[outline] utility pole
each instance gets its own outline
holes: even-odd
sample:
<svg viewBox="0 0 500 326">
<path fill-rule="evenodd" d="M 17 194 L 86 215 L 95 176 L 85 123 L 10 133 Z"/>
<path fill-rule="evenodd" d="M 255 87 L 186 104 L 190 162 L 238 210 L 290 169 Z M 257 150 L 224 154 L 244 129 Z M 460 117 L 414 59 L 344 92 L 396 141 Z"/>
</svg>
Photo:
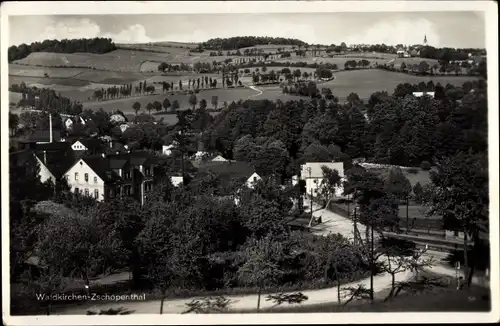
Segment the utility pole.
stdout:
<svg viewBox="0 0 500 326">
<path fill-rule="evenodd" d="M 406 203 L 406 234 L 408 234 L 409 230 L 409 194 L 407 194 Z"/>
<path fill-rule="evenodd" d="M 312 225 L 313 219 L 313 190 L 311 185 L 310 202 L 310 213 L 311 217 L 310 218 L 309 227 L 313 226 Z M 309 180 L 311 180 L 311 168 L 310 166 L 306 168 L 309 173 Z M 307 186 L 307 181 L 306 183 L 306 188 Z"/>
<path fill-rule="evenodd" d="M 370 246 L 370 295 L 371 303 L 374 303 L 374 291 L 373 287 L 374 279 L 373 281 L 374 267 L 375 264 L 374 259 L 374 226 L 373 217 L 371 220 L 371 225 Z"/>
</svg>

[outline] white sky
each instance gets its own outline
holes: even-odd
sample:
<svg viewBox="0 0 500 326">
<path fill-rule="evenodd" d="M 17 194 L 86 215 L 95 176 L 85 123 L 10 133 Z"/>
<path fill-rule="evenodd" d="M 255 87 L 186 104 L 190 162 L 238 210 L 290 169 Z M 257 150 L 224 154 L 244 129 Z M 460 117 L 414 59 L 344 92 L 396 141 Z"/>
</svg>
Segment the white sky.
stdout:
<svg viewBox="0 0 500 326">
<path fill-rule="evenodd" d="M 45 16 L 9 16 L 9 45 L 15 45 L 48 39 L 103 37 L 110 37 L 117 43 L 138 43 L 160 41 L 198 42 L 217 37 L 246 36 L 275 36 L 297 38 L 312 44 L 339 44 L 343 42 L 350 44 L 366 43 L 371 44 L 381 43 L 390 44 L 421 44 L 426 33 L 429 45 L 440 47 L 444 46 L 457 47 L 485 47 L 485 22 L 483 14 L 479 12 L 373 12 L 343 13 L 260 14 L 173 14 L 143 15 Z"/>
</svg>

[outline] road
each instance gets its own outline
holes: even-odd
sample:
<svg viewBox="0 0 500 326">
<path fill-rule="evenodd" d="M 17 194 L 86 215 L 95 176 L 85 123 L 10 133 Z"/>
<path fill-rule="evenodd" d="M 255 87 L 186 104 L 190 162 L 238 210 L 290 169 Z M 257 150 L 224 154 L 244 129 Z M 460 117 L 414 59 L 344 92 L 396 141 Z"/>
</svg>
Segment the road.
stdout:
<svg viewBox="0 0 500 326">
<path fill-rule="evenodd" d="M 353 239 L 353 230 L 352 221 L 328 210 L 322 209 L 317 205 L 313 203 L 313 216 L 322 216 L 322 223 L 318 226 L 313 227 L 312 231 L 318 235 L 326 235 L 330 233 L 340 233 L 348 238 Z M 152 314 L 159 313 L 160 307 L 160 300 L 153 300 L 151 301 L 126 301 L 114 303 L 107 303 L 95 305 L 84 305 L 76 307 L 68 307 L 56 312 L 59 314 L 85 314 L 86 311 L 94 307 L 101 309 L 117 308 L 121 307 L 134 313 Z M 326 289 L 301 291 L 304 295 L 308 296 L 308 300 L 300 305 L 312 305 L 324 303 L 337 303 L 337 291 L 336 287 Z M 251 311 L 256 308 L 257 300 L 257 294 L 251 295 L 229 296 L 225 297 L 231 301 L 230 309 L 240 311 Z M 427 257 L 432 257 L 436 260 L 437 264 L 428 270 L 438 274 L 450 276 L 455 276 L 455 270 L 439 262 L 445 257 L 445 254 L 438 252 L 427 252 Z M 164 304 L 164 313 L 183 313 L 186 309 L 186 304 L 194 299 L 199 299 L 199 296 L 187 299 L 181 299 L 167 300 Z M 388 274 L 381 274 L 374 277 L 374 291 L 377 292 L 390 288 L 391 284 L 391 276 Z M 343 285 L 342 288 L 351 287 L 356 287 L 358 284 L 362 284 L 369 289 L 370 279 L 367 278 L 362 280 Z M 396 282 L 409 279 L 413 275 L 409 270 L 396 275 Z M 265 294 L 261 298 L 261 309 L 271 309 L 276 306 L 271 302 L 265 300 Z M 364 235 L 364 225 L 359 225 L 358 227 L 362 236 Z M 341 301 L 345 297 L 346 293 L 343 289 L 341 293 Z M 386 257 L 380 257 L 381 261 Z M 474 283 L 480 282 L 475 280 Z"/>
</svg>

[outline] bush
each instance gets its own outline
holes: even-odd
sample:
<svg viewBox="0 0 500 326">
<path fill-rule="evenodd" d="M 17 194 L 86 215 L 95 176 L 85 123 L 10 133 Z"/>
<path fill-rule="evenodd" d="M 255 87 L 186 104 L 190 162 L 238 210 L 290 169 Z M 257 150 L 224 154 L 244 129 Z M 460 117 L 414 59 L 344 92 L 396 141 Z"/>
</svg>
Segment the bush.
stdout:
<svg viewBox="0 0 500 326">
<path fill-rule="evenodd" d="M 422 161 L 420 166 L 422 170 L 427 171 L 429 171 L 431 168 L 431 164 L 427 161 Z"/>
</svg>

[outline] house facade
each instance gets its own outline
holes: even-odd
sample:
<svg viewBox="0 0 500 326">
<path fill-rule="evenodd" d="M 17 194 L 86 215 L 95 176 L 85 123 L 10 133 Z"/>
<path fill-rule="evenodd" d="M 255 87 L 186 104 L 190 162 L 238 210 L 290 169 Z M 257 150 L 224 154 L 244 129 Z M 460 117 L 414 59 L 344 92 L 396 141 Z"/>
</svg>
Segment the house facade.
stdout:
<svg viewBox="0 0 500 326">
<path fill-rule="evenodd" d="M 247 180 L 245 183 L 245 184 L 248 188 L 252 188 L 253 189 L 255 185 L 258 181 L 262 180 L 262 179 L 255 171 Z"/>
<path fill-rule="evenodd" d="M 329 168 L 333 170 L 337 170 L 343 182 L 345 180 L 344 167 L 343 162 L 308 162 L 301 166 L 301 170 L 300 179 L 305 180 L 306 190 L 307 195 L 318 196 L 320 192 L 324 178 L 322 168 L 324 166 Z M 335 197 L 339 198 L 343 198 L 343 186 L 341 185 L 335 189 Z"/>
<path fill-rule="evenodd" d="M 148 192 L 153 189 L 154 167 L 155 169 L 154 159 L 146 153 L 137 152 L 133 153 L 111 155 L 91 156 L 82 157 L 64 174 L 71 192 L 93 197 L 99 201 L 108 200 L 117 196 L 126 196 L 133 197 L 143 205 Z"/>
<path fill-rule="evenodd" d="M 109 198 L 113 191 L 114 185 L 110 184 L 111 175 L 107 176 L 105 171 L 100 171 L 101 167 L 96 166 L 99 164 L 106 164 L 103 162 L 99 162 L 95 160 L 89 160 L 85 158 L 81 158 L 65 173 L 64 177 L 65 177 L 70 188 L 70 191 L 76 194 L 81 194 L 94 197 L 98 201 L 102 201 Z"/>
</svg>

